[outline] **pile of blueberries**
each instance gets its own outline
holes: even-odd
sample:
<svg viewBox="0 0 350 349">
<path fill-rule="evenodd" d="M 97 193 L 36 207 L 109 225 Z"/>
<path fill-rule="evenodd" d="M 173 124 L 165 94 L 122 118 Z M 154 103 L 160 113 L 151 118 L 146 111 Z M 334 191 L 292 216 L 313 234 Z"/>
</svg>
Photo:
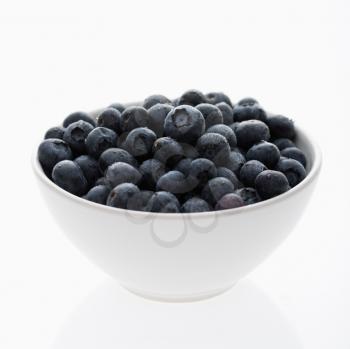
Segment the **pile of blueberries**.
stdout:
<svg viewBox="0 0 350 349">
<path fill-rule="evenodd" d="M 205 95 L 198 90 L 189 90 L 179 98 L 173 101 L 162 95 L 153 95 L 145 99 L 142 105 L 125 106 L 119 103 L 112 104 L 98 115 L 97 121 L 85 112 L 76 112 L 66 117 L 62 126 L 50 128 L 38 150 L 38 159 L 46 175 L 64 190 L 93 202 L 119 208 L 142 211 L 174 213 L 182 212 L 187 213 L 229 209 L 251 204 L 280 195 L 301 182 L 306 176 L 307 157 L 293 142 L 296 135 L 294 123 L 285 116 L 267 114 L 254 98 L 244 98 L 234 105 L 225 93 L 209 93 Z"/>
</svg>

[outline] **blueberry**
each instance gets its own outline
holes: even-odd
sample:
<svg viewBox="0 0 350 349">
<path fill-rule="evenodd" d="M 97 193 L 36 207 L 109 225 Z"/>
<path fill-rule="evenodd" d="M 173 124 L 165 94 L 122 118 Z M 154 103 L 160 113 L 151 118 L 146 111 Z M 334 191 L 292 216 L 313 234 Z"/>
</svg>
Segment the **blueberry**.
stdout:
<svg viewBox="0 0 350 349">
<path fill-rule="evenodd" d="M 181 210 L 181 212 L 186 213 L 205 212 L 211 211 L 212 209 L 212 207 L 204 200 L 198 197 L 193 197 L 189 199 L 182 205 Z"/>
<path fill-rule="evenodd" d="M 98 162 L 93 158 L 91 156 L 85 155 L 81 155 L 74 160 L 82 170 L 83 173 L 90 187 L 98 180 L 101 175 Z"/>
<path fill-rule="evenodd" d="M 193 159 L 197 158 L 199 155 L 197 150 L 195 146 L 190 144 L 184 143 L 181 144 L 183 151 L 184 157 L 188 158 Z"/>
<path fill-rule="evenodd" d="M 223 122 L 225 125 L 229 125 L 233 123 L 234 122 L 233 113 L 233 109 L 231 106 L 224 102 L 221 102 L 215 105 L 220 109 L 223 117 Z"/>
<path fill-rule="evenodd" d="M 45 134 L 44 139 L 51 139 L 49 138 L 59 139 L 63 140 L 63 136 L 65 131 L 65 128 L 60 126 L 56 127 L 53 127 L 48 130 L 47 131 Z"/>
<path fill-rule="evenodd" d="M 218 210 L 223 210 L 236 208 L 244 206 L 245 204 L 242 198 L 238 195 L 234 193 L 230 193 L 225 195 L 219 200 L 215 206 L 215 209 Z"/>
<path fill-rule="evenodd" d="M 105 175 L 106 179 L 112 188 L 122 183 L 127 183 L 125 182 L 136 184 L 140 181 L 142 176 L 141 175 L 139 171 L 134 167 L 126 163 L 122 162 L 118 162 L 109 166 L 107 170 Z"/>
<path fill-rule="evenodd" d="M 169 112 L 165 119 L 164 124 L 164 135 L 171 137 L 179 141 L 192 144 L 196 142 L 199 137 L 204 133 L 205 129 L 205 121 L 203 116 L 200 111 L 193 107 L 186 105 L 182 105 L 175 108 Z"/>
<path fill-rule="evenodd" d="M 207 129 L 212 126 L 218 124 L 222 124 L 223 122 L 223 117 L 221 112 L 219 108 L 218 108 L 214 105 L 206 103 L 203 103 L 196 106 L 196 108 L 200 111 L 203 116 L 205 120 L 205 124 Z"/>
<path fill-rule="evenodd" d="M 246 161 L 245 157 L 241 151 L 237 148 L 235 148 L 230 152 L 228 160 L 222 165 L 225 167 L 226 167 L 237 175 L 238 175 L 241 168 Z"/>
<path fill-rule="evenodd" d="M 192 89 L 194 90 L 189 90 L 187 91 L 179 98 L 178 105 L 185 105 L 196 106 L 199 104 L 208 102 L 207 101 L 207 100 L 203 93 L 197 90 L 196 90 Z"/>
<path fill-rule="evenodd" d="M 124 183 L 117 185 L 110 193 L 107 199 L 107 205 L 113 207 L 125 209 L 127 208 L 129 200 L 137 193 L 141 191 L 139 189 L 135 184 L 131 183 Z"/>
<path fill-rule="evenodd" d="M 124 105 L 120 103 L 113 103 L 107 108 L 112 108 L 117 110 L 121 113 L 126 109 Z"/>
<path fill-rule="evenodd" d="M 270 130 L 272 137 L 277 138 L 283 138 L 294 139 L 296 133 L 293 121 L 284 116 L 280 115 L 273 115 L 275 116 L 270 116 L 268 117 L 266 122 L 270 129 Z"/>
<path fill-rule="evenodd" d="M 217 170 L 217 177 L 223 177 L 228 179 L 233 184 L 235 188 L 239 188 L 242 187 L 242 184 L 238 179 L 235 173 L 233 172 L 229 169 L 225 167 L 218 167 Z"/>
<path fill-rule="evenodd" d="M 87 137 L 85 141 L 86 149 L 88 154 L 98 159 L 104 151 L 117 145 L 117 134 L 113 130 L 103 127 L 97 127 L 90 132 Z"/>
<path fill-rule="evenodd" d="M 163 137 L 156 140 L 153 145 L 153 154 L 154 158 L 158 160 L 167 165 L 171 166 L 175 164 L 183 158 L 184 154 L 183 148 L 178 142 L 173 139 L 169 137 Z"/>
<path fill-rule="evenodd" d="M 99 164 L 101 172 L 104 173 L 107 168 L 114 163 L 119 162 L 124 162 L 131 165 L 131 166 L 135 167 L 139 166 L 135 158 L 129 153 L 126 150 L 118 148 L 111 148 L 106 150 L 101 154 L 101 155 L 99 159 Z"/>
<path fill-rule="evenodd" d="M 171 104 L 171 101 L 166 97 L 162 95 L 159 95 L 155 94 L 157 95 L 152 95 L 146 98 L 144 102 L 143 106 L 145 109 L 149 109 L 154 106 L 158 104 Z"/>
<path fill-rule="evenodd" d="M 164 175 L 166 171 L 165 165 L 161 162 L 159 160 L 153 159 L 150 159 L 146 160 L 140 165 L 139 170 L 142 175 L 142 181 L 141 181 L 143 189 L 154 190 L 158 181 L 160 177 Z"/>
<path fill-rule="evenodd" d="M 128 210 L 141 211 L 147 211 L 148 204 L 151 197 L 153 196 L 154 192 L 152 191 L 145 190 L 143 191 L 139 191 L 134 193 L 129 199 L 126 207 Z"/>
<path fill-rule="evenodd" d="M 86 179 L 84 176 L 83 172 L 79 166 L 74 162 L 70 160 L 63 160 L 56 164 L 53 169 L 52 173 L 52 177 L 55 184 L 56 184 L 63 189 L 75 195 L 81 196 L 87 192 L 88 188 L 88 184 Z"/>
<path fill-rule="evenodd" d="M 104 186 L 110 187 L 110 185 L 107 181 L 105 177 L 100 177 L 100 179 L 99 177 L 95 183 L 95 186 L 103 185 Z"/>
<path fill-rule="evenodd" d="M 182 172 L 173 170 L 166 173 L 160 177 L 157 183 L 157 191 L 165 191 L 170 192 L 174 194 L 181 194 L 186 193 L 192 190 L 196 187 L 197 183 L 193 179 L 192 177 L 186 177 Z"/>
<path fill-rule="evenodd" d="M 149 118 L 148 123 L 148 127 L 156 133 L 157 137 L 162 137 L 164 132 L 164 121 L 169 112 L 174 108 L 171 105 L 167 104 L 157 104 L 148 109 Z"/>
<path fill-rule="evenodd" d="M 264 123 L 258 120 L 249 120 L 241 122 L 236 129 L 236 134 L 238 146 L 247 149 L 257 143 L 261 141 L 268 141 L 270 138 L 270 134 L 268 126 Z"/>
<path fill-rule="evenodd" d="M 103 127 L 113 130 L 115 133 L 120 134 L 122 131 L 121 115 L 120 111 L 114 108 L 107 108 L 98 115 L 97 120 L 97 125 Z"/>
<path fill-rule="evenodd" d="M 93 130 L 93 126 L 89 123 L 85 121 L 80 120 L 72 123 L 66 128 L 63 139 L 67 142 L 73 151 L 77 154 L 82 154 L 86 152 L 85 141 L 89 133 Z"/>
<path fill-rule="evenodd" d="M 279 160 L 280 156 L 280 152 L 277 147 L 273 144 L 265 141 L 262 141 L 249 149 L 246 155 L 247 160 L 257 160 L 261 162 L 266 166 L 269 168 L 274 168 Z"/>
<path fill-rule="evenodd" d="M 174 170 L 179 171 L 186 175 L 187 176 L 189 174 L 190 170 L 190 168 L 192 160 L 191 158 L 186 158 L 182 159 L 175 165 Z"/>
<path fill-rule="evenodd" d="M 240 122 L 235 122 L 229 125 L 229 126 L 236 134 L 237 129 L 240 124 Z"/>
<path fill-rule="evenodd" d="M 298 161 L 306 168 L 307 164 L 307 160 L 306 156 L 299 148 L 295 147 L 289 147 L 287 148 L 286 148 L 281 151 L 281 155 L 284 157 L 294 159 Z"/>
<path fill-rule="evenodd" d="M 243 184 L 247 187 L 254 187 L 255 185 L 255 180 L 258 175 L 259 174 L 264 171 L 268 169 L 267 168 L 264 164 L 259 161 L 255 160 L 250 160 L 243 165 L 240 170 L 240 179 Z"/>
<path fill-rule="evenodd" d="M 248 205 L 260 202 L 261 200 L 257 192 L 254 188 L 246 187 L 236 190 L 235 193 L 237 194 L 242 198 L 246 206 L 247 205 Z"/>
<path fill-rule="evenodd" d="M 211 92 L 205 95 L 208 101 L 208 103 L 215 104 L 217 104 L 223 102 L 227 103 L 228 105 L 232 107 L 233 105 L 229 97 L 225 94 L 221 92 Z"/>
<path fill-rule="evenodd" d="M 253 98 L 249 97 L 248 97 L 241 99 L 237 104 L 241 106 L 252 106 L 260 104 L 258 102 L 258 101 Z"/>
<path fill-rule="evenodd" d="M 197 142 L 196 148 L 198 152 L 199 156 L 206 158 L 214 162 L 217 166 L 223 165 L 227 162 L 230 156 L 230 147 L 228 142 L 225 137 L 219 134 L 215 133 L 206 133 L 199 138 Z"/>
<path fill-rule="evenodd" d="M 284 159 L 280 159 L 275 169 L 278 171 L 282 172 L 286 176 L 291 187 L 293 187 L 300 183 L 306 176 L 306 172 L 304 167 L 303 166 L 299 161 L 292 159 L 286 159 L 282 158 Z"/>
<path fill-rule="evenodd" d="M 210 127 L 206 132 L 207 133 L 216 133 L 220 134 L 225 137 L 229 144 L 231 148 L 235 148 L 237 145 L 237 140 L 236 136 L 234 132 L 230 127 L 226 125 L 221 124 L 219 125 L 215 125 Z"/>
<path fill-rule="evenodd" d="M 63 122 L 63 127 L 67 128 L 69 125 L 78 121 L 84 121 L 88 123 L 92 126 L 95 127 L 96 125 L 96 123 L 94 119 L 90 117 L 87 113 L 77 111 L 79 112 L 75 112 L 67 116 Z"/>
<path fill-rule="evenodd" d="M 235 189 L 233 184 L 226 178 L 221 177 L 217 177 L 208 181 L 208 182 L 203 189 L 201 195 L 203 199 L 209 203 L 209 204 L 214 205 L 225 195 L 231 193 L 233 193 Z"/>
<path fill-rule="evenodd" d="M 127 136 L 123 146 L 130 154 L 136 157 L 141 157 L 143 158 L 151 154 L 153 145 L 156 139 L 156 135 L 153 131 L 149 129 L 144 127 L 139 127 L 141 128 L 136 128 L 130 132 Z"/>
<path fill-rule="evenodd" d="M 242 104 L 241 105 L 240 102 L 233 109 L 233 117 L 234 121 L 238 121 L 239 122 L 254 119 L 259 120 L 265 122 L 267 118 L 267 116 L 264 110 L 263 110 L 258 103 L 252 104 L 248 103 Z"/>
<path fill-rule="evenodd" d="M 47 176 L 51 177 L 51 173 L 54 166 L 59 162 L 63 160 L 70 160 L 74 157 L 71 150 L 67 143 L 62 140 L 58 139 L 48 139 L 41 142 L 38 149 L 38 159 L 43 169 Z"/>
<path fill-rule="evenodd" d="M 214 163 L 208 159 L 204 158 L 200 158 L 193 160 L 190 165 L 189 171 L 188 173 L 189 179 L 192 179 L 191 182 L 196 183 L 198 187 L 203 187 L 208 181 L 209 180 L 217 176 L 217 170 Z"/>
<path fill-rule="evenodd" d="M 110 188 L 104 185 L 97 185 L 89 190 L 89 191 L 83 198 L 90 201 L 101 204 L 105 205 L 110 192 Z"/>
<path fill-rule="evenodd" d="M 180 205 L 178 199 L 172 194 L 168 192 L 163 191 L 159 191 L 159 192 L 154 193 L 148 203 L 147 207 L 147 211 L 153 212 L 172 213 L 179 213 L 180 211 Z"/>
<path fill-rule="evenodd" d="M 292 147 L 296 147 L 295 146 L 294 142 L 287 138 L 277 138 L 279 139 L 275 139 L 273 142 L 279 149 L 281 151 L 286 148 Z"/>
<path fill-rule="evenodd" d="M 287 177 L 282 173 L 277 171 L 271 170 L 267 170 L 260 173 L 257 177 L 255 182 L 255 186 L 258 193 L 261 198 L 265 200 L 279 195 L 289 190 L 290 189 Z"/>
<path fill-rule="evenodd" d="M 121 113 L 122 128 L 124 132 L 129 132 L 136 128 L 141 127 L 146 127 L 148 122 L 148 113 L 146 109 L 142 107 L 138 106 L 132 106 L 127 108 Z"/>
</svg>

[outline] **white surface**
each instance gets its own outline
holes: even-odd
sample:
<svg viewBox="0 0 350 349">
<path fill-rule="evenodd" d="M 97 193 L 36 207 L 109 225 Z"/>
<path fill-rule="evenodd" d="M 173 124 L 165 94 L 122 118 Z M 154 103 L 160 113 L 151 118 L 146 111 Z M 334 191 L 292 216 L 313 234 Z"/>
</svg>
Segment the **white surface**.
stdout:
<svg viewBox="0 0 350 349">
<path fill-rule="evenodd" d="M 212 2 L 176 1 L 113 2 L 69 1 L 18 1 L 0 2 L 0 100 L 2 113 L 1 144 L 1 192 L 2 202 L 0 226 L 0 348 L 68 348 L 73 343 L 84 343 L 86 348 L 111 347 L 138 348 L 147 340 L 157 348 L 163 343 L 181 343 L 184 348 L 191 348 L 199 341 L 210 348 L 224 337 L 226 345 L 255 349 L 253 339 L 257 339 L 259 348 L 281 348 L 281 341 L 285 341 L 285 348 L 329 349 L 348 349 L 350 345 L 349 258 L 350 243 L 349 208 L 349 107 L 350 66 L 349 33 L 350 28 L 349 5 L 347 0 L 299 1 L 220 1 Z M 218 89 L 228 92 L 234 100 L 247 95 L 257 97 L 267 109 L 288 115 L 311 131 L 324 150 L 325 164 L 318 188 L 302 221 L 282 247 L 249 277 L 254 285 L 247 290 L 240 284 L 244 299 L 240 308 L 235 290 L 209 302 L 170 308 L 141 300 L 105 282 L 106 277 L 79 254 L 66 240 L 52 219 L 39 195 L 29 164 L 31 148 L 47 128 L 55 124 L 73 109 L 89 110 L 120 100 L 139 100 L 151 93 L 161 92 L 172 97 L 191 86 L 205 90 Z M 233 327 L 231 337 L 227 327 L 231 322 Z M 187 324 L 191 318 L 194 322 L 190 330 Z"/>
</svg>

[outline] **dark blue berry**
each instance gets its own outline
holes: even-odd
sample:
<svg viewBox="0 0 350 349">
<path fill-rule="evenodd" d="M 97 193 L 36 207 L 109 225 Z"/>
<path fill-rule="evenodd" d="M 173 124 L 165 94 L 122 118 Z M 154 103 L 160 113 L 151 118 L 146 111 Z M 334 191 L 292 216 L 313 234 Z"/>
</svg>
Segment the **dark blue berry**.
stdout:
<svg viewBox="0 0 350 349">
<path fill-rule="evenodd" d="M 226 178 L 221 177 L 217 177 L 208 181 L 208 182 L 203 189 L 201 195 L 203 199 L 209 203 L 209 204 L 214 205 L 225 195 L 231 193 L 233 193 L 235 189 L 234 186 L 231 181 L 230 181 Z"/>
<path fill-rule="evenodd" d="M 126 109 L 124 105 L 120 103 L 111 103 L 113 104 L 109 105 L 109 108 L 112 108 L 117 110 L 121 113 Z"/>
<path fill-rule="evenodd" d="M 253 98 L 249 97 L 248 97 L 241 99 L 237 104 L 241 106 L 252 106 L 260 104 L 258 102 L 258 101 Z"/>
<path fill-rule="evenodd" d="M 268 126 L 264 123 L 258 120 L 247 120 L 240 123 L 237 127 L 235 132 L 236 134 L 238 146 L 247 149 L 257 143 L 261 141 L 268 141 L 270 138 L 270 134 Z"/>
<path fill-rule="evenodd" d="M 171 104 L 171 101 L 166 97 L 162 95 L 158 95 L 157 94 L 149 96 L 145 100 L 143 106 L 145 109 L 149 109 L 154 106 L 158 104 Z"/>
<path fill-rule="evenodd" d="M 277 138 L 279 139 L 275 139 L 273 142 L 279 149 L 281 151 L 286 148 L 292 147 L 296 147 L 295 146 L 294 142 L 287 138 Z"/>
<path fill-rule="evenodd" d="M 76 122 L 79 121 L 84 121 L 88 123 L 94 127 L 96 126 L 96 124 L 95 120 L 91 117 L 87 113 L 78 111 L 79 112 L 75 112 L 67 116 L 63 122 L 63 127 L 66 128 L 71 124 Z"/>
<path fill-rule="evenodd" d="M 278 171 L 271 170 L 267 170 L 260 173 L 257 177 L 255 183 L 255 187 L 260 197 L 265 200 L 279 195 L 289 190 L 290 189 L 288 180 L 286 176 L 282 173 Z"/>
<path fill-rule="evenodd" d="M 87 153 L 95 158 L 99 158 L 104 151 L 117 145 L 117 134 L 113 130 L 103 127 L 97 127 L 90 132 L 86 138 L 85 142 Z"/>
<path fill-rule="evenodd" d="M 115 133 L 119 134 L 122 132 L 122 128 L 121 115 L 120 111 L 114 108 L 108 108 L 101 112 L 97 118 L 97 125 L 103 127 L 113 130 Z"/>
<path fill-rule="evenodd" d="M 299 148 L 295 147 L 289 147 L 287 148 L 286 148 L 281 151 L 281 155 L 284 157 L 294 159 L 298 161 L 306 168 L 307 164 L 307 160 L 306 156 Z"/>
<path fill-rule="evenodd" d="M 210 127 L 206 132 L 207 133 L 216 133 L 220 134 L 226 138 L 231 148 L 235 148 L 237 145 L 237 140 L 236 136 L 234 132 L 230 127 L 226 125 L 221 124 L 219 125 L 215 125 Z"/>
<path fill-rule="evenodd" d="M 277 164 L 276 169 L 276 170 L 282 172 L 286 176 L 291 187 L 293 187 L 300 183 L 306 176 L 306 172 L 305 169 L 302 164 L 298 161 L 290 158 L 290 159 L 286 158 L 281 158 Z"/>
<path fill-rule="evenodd" d="M 164 175 L 166 171 L 165 165 L 163 163 L 156 159 L 149 159 L 147 160 L 146 160 L 140 165 L 139 170 L 142 175 L 142 181 L 141 181 L 143 189 L 154 190 L 158 181 L 160 177 Z"/>
<path fill-rule="evenodd" d="M 238 127 L 240 123 L 241 122 L 235 122 L 229 125 L 229 127 L 236 133 Z"/>
<path fill-rule="evenodd" d="M 238 175 L 241 168 L 246 161 L 246 159 L 242 152 L 237 148 L 235 148 L 230 152 L 228 160 L 222 165 L 225 167 L 226 167 L 237 175 Z"/>
<path fill-rule="evenodd" d="M 233 172 L 229 169 L 225 167 L 218 167 L 217 170 L 217 177 L 222 177 L 226 178 L 231 181 L 235 188 L 239 188 L 242 187 L 242 184 L 238 179 L 235 173 Z"/>
<path fill-rule="evenodd" d="M 199 138 L 197 142 L 196 148 L 198 152 L 199 156 L 206 158 L 212 161 L 219 166 L 224 165 L 228 160 L 230 156 L 230 147 L 228 142 L 225 137 L 219 134 L 215 133 L 206 133 Z"/>
<path fill-rule="evenodd" d="M 239 104 L 240 102 L 233 109 L 233 117 L 234 121 L 242 122 L 243 121 L 254 119 L 259 120 L 265 122 L 267 118 L 265 111 L 261 108 L 259 104 Z"/>
<path fill-rule="evenodd" d="M 146 127 L 148 123 L 148 118 L 149 118 L 147 110 L 145 108 L 138 106 L 132 106 L 127 108 L 121 113 L 122 128 L 124 132 L 129 132 L 136 128 L 141 127 Z"/>
<path fill-rule="evenodd" d="M 203 93 L 197 90 L 192 89 L 187 91 L 179 98 L 178 105 L 185 105 L 196 106 L 199 104 L 208 102 L 207 101 L 207 100 Z"/>
<path fill-rule="evenodd" d="M 190 172 L 191 162 L 192 164 L 192 160 L 193 159 L 185 157 L 187 158 L 182 159 L 178 162 L 174 168 L 174 170 L 180 171 L 181 172 L 185 175 L 187 176 Z"/>
<path fill-rule="evenodd" d="M 192 144 L 196 142 L 199 137 L 204 133 L 205 129 L 205 121 L 203 116 L 200 111 L 193 107 L 186 105 L 182 105 L 175 108 L 169 112 L 165 119 L 164 124 L 164 134 L 178 141 Z"/>
<path fill-rule="evenodd" d="M 118 148 L 112 148 L 105 150 L 101 155 L 99 159 L 99 164 L 101 172 L 104 173 L 107 168 L 114 163 L 119 162 L 124 162 L 129 164 L 134 167 L 138 166 L 136 159 L 129 153 L 126 150 Z"/>
<path fill-rule="evenodd" d="M 168 192 L 163 191 L 159 191 L 159 192 L 154 193 L 150 199 L 147 206 L 147 211 L 153 212 L 172 213 L 179 213 L 180 211 L 180 205 L 178 199 L 172 194 Z"/>
<path fill-rule="evenodd" d="M 269 127 L 271 134 L 272 137 L 277 138 L 283 138 L 294 139 L 295 137 L 295 129 L 293 121 L 284 116 L 280 115 L 274 115 L 268 117 L 266 122 Z"/>
<path fill-rule="evenodd" d="M 236 208 L 244 206 L 245 204 L 242 198 L 238 195 L 234 193 L 230 193 L 225 195 L 219 200 L 215 206 L 215 209 L 218 210 L 223 210 Z"/>
<path fill-rule="evenodd" d="M 164 121 L 169 112 L 174 108 L 171 105 L 167 104 L 157 104 L 148 109 L 149 118 L 148 123 L 148 128 L 149 128 L 154 131 L 158 138 L 163 136 L 164 130 Z"/>
<path fill-rule="evenodd" d="M 205 185 L 208 181 L 209 180 L 217 176 L 217 170 L 214 163 L 208 159 L 204 158 L 200 158 L 196 159 L 191 162 L 188 174 L 188 178 L 191 179 L 191 182 L 196 184 L 197 187 L 201 187 Z"/>
<path fill-rule="evenodd" d="M 101 175 L 98 162 L 93 158 L 91 156 L 85 155 L 81 155 L 74 160 L 82 170 L 85 177 L 90 187 L 98 180 Z"/>
<path fill-rule="evenodd" d="M 192 190 L 196 187 L 197 183 L 190 176 L 186 177 L 182 172 L 173 170 L 166 173 L 160 177 L 157 183 L 157 190 L 159 191 L 163 190 L 175 194 L 181 194 L 186 193 Z"/>
<path fill-rule="evenodd" d="M 41 142 L 38 149 L 38 159 L 43 169 L 47 176 L 51 177 L 51 173 L 54 166 L 59 162 L 63 160 L 70 160 L 74 157 L 71 150 L 67 143 L 62 140 L 58 139 L 48 139 Z"/>
<path fill-rule="evenodd" d="M 198 197 L 193 197 L 189 199 L 182 205 L 181 210 L 181 212 L 186 213 L 205 212 L 211 211 L 212 209 L 212 207 L 204 200 Z"/>
<path fill-rule="evenodd" d="M 221 92 L 211 92 L 207 94 L 206 95 L 206 96 L 208 103 L 214 104 L 218 104 L 219 103 L 224 102 L 231 106 L 232 107 L 233 105 L 229 97 L 225 94 Z"/>
<path fill-rule="evenodd" d="M 247 187 L 254 187 L 255 185 L 255 180 L 258 175 L 259 174 L 264 171 L 268 169 L 267 168 L 264 164 L 259 161 L 255 160 L 250 160 L 243 165 L 240 170 L 240 179 L 243 184 Z"/>
<path fill-rule="evenodd" d="M 198 151 L 197 150 L 195 146 L 196 145 L 193 145 L 185 143 L 181 143 L 182 149 L 183 149 L 184 157 L 192 159 L 199 157 Z"/>
<path fill-rule="evenodd" d="M 86 153 L 85 141 L 89 133 L 94 129 L 92 125 L 85 121 L 80 120 L 72 123 L 66 128 L 63 139 L 71 148 L 76 154 L 82 154 Z"/>
<path fill-rule="evenodd" d="M 261 162 L 270 169 L 275 167 L 280 157 L 280 152 L 278 148 L 274 144 L 264 141 L 262 141 L 249 149 L 246 155 L 247 160 L 257 160 Z"/>
<path fill-rule="evenodd" d="M 59 139 L 63 140 L 63 136 L 65 131 L 65 128 L 60 126 L 56 127 L 53 127 L 48 130 L 47 131 L 45 134 L 44 139 L 51 139 L 49 138 Z"/>
<path fill-rule="evenodd" d="M 235 193 L 237 194 L 242 198 L 246 206 L 247 205 L 248 205 L 260 202 L 261 200 L 257 192 L 254 188 L 246 187 L 236 190 Z"/>
<path fill-rule="evenodd" d="M 106 205 L 107 199 L 109 195 L 110 191 L 110 189 L 108 186 L 102 185 L 97 185 L 89 190 L 89 191 L 84 197 L 84 199 L 97 203 L 101 204 Z"/>
<path fill-rule="evenodd" d="M 145 191 L 141 191 L 135 192 L 128 200 L 126 209 L 130 210 L 141 211 L 147 211 L 148 204 L 151 197 L 152 197 L 154 193 L 153 191 L 143 190 Z"/>
<path fill-rule="evenodd" d="M 223 123 L 226 125 L 231 125 L 234 121 L 233 112 L 233 108 L 228 104 L 224 102 L 221 102 L 215 105 L 220 109 L 223 117 Z"/>
<path fill-rule="evenodd" d="M 81 196 L 87 192 L 88 188 L 88 184 L 86 179 L 84 176 L 83 172 L 79 166 L 74 162 L 70 160 L 63 160 L 56 164 L 53 169 L 52 174 L 52 178 L 55 184 L 56 184 L 63 189 L 77 196 Z"/>
<path fill-rule="evenodd" d="M 205 120 L 206 129 L 214 125 L 223 123 L 223 117 L 221 112 L 219 108 L 218 108 L 214 105 L 206 103 L 203 103 L 196 106 L 196 108 L 200 111 L 203 116 Z"/>
<path fill-rule="evenodd" d="M 153 131 L 148 128 L 144 127 L 139 127 L 141 128 L 136 128 L 130 132 L 127 136 L 123 146 L 130 154 L 138 158 L 144 158 L 152 153 L 152 148 L 155 141 L 157 137 Z"/>
<path fill-rule="evenodd" d="M 127 208 L 129 200 L 137 193 L 141 191 L 139 189 L 135 184 L 131 183 L 124 183 L 117 185 L 110 193 L 107 199 L 107 205 L 113 207 L 125 209 Z"/>
<path fill-rule="evenodd" d="M 104 186 L 110 187 L 110 185 L 106 179 L 105 177 L 100 177 L 100 179 L 99 177 L 95 183 L 95 186 L 103 185 Z"/>
<path fill-rule="evenodd" d="M 182 146 L 175 140 L 169 137 L 163 137 L 156 140 L 153 145 L 153 154 L 154 158 L 158 160 L 167 165 L 171 166 L 175 164 L 183 158 L 184 152 Z"/>
<path fill-rule="evenodd" d="M 138 170 L 134 167 L 126 163 L 122 162 L 118 162 L 109 166 L 107 170 L 105 175 L 106 179 L 112 188 L 122 183 L 131 183 L 136 184 L 140 181 L 142 176 Z"/>
</svg>

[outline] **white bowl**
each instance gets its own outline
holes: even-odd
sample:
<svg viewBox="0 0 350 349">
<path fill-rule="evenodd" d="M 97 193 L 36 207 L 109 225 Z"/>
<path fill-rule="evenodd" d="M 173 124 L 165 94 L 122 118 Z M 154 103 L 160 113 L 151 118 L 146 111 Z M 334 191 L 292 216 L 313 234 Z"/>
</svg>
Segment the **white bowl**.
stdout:
<svg viewBox="0 0 350 349">
<path fill-rule="evenodd" d="M 172 214 L 139 212 L 113 208 L 93 203 L 73 195 L 60 188 L 46 177 L 37 159 L 37 147 L 34 151 L 33 166 L 41 191 L 52 214 L 62 229 L 75 246 L 93 262 L 131 291 L 148 298 L 167 301 L 193 301 L 213 296 L 227 290 L 261 263 L 285 240 L 296 224 L 303 213 L 314 189 L 321 167 L 321 156 L 319 148 L 304 131 L 298 129 L 296 143 L 306 153 L 309 165 L 306 179 L 288 192 L 267 201 L 240 208 L 215 212 L 184 214 Z"/>
</svg>

